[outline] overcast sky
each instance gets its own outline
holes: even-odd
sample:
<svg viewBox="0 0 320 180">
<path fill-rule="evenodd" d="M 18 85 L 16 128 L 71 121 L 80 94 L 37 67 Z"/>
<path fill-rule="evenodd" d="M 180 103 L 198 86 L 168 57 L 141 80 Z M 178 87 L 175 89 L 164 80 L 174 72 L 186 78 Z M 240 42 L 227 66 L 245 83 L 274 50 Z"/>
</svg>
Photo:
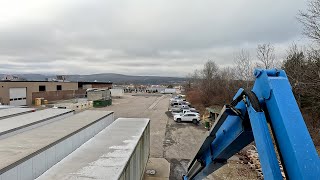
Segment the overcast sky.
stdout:
<svg viewBox="0 0 320 180">
<path fill-rule="evenodd" d="M 198 68 L 201 68 L 206 60 L 210 59 L 215 60 L 221 67 L 233 65 L 234 53 L 243 48 L 248 49 L 254 59 L 256 44 L 271 42 L 276 48 L 277 58 L 284 58 L 286 48 L 294 41 L 299 44 L 307 43 L 301 33 L 301 26 L 296 18 L 298 11 L 306 8 L 307 1 L 303 0 L 189 0 L 35 0 L 22 1 L 18 0 L 2 1 L 0 3 L 0 73 L 41 73 L 64 74 L 117 73 L 132 75 L 184 76 Z"/>
</svg>

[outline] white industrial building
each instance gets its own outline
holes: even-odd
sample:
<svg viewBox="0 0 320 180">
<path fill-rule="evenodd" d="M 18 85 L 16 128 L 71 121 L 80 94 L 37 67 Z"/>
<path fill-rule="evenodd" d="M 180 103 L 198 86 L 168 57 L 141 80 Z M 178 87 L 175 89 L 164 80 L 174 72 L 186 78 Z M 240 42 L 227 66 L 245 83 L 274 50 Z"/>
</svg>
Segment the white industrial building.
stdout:
<svg viewBox="0 0 320 180">
<path fill-rule="evenodd" d="M 124 94 L 124 89 L 118 88 L 120 89 L 110 89 L 111 93 L 111 96 L 114 97 L 118 97 L 119 98 L 123 96 Z"/>
<path fill-rule="evenodd" d="M 115 121 L 113 112 L 107 111 L 103 111 L 89 110 L 74 114 L 74 111 L 66 109 L 50 109 L 21 112 L 16 108 L 10 113 L 1 113 L 7 110 L 0 110 L 0 117 L 4 117 L 0 121 L 0 180 L 10 180 L 14 179 L 18 180 L 47 179 L 142 179 L 149 155 L 150 139 L 150 126 L 149 119 L 125 118 L 120 118 Z"/>
</svg>

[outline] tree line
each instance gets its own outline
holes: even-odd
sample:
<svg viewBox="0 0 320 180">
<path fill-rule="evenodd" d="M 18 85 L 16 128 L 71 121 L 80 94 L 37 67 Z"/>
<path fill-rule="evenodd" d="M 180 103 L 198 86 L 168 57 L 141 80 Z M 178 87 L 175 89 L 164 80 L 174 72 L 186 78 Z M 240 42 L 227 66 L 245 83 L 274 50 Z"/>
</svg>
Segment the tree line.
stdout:
<svg viewBox="0 0 320 180">
<path fill-rule="evenodd" d="M 188 75 L 188 80 L 185 88 L 190 102 L 196 104 L 199 108 L 217 105 L 221 106 L 230 102 L 237 91 L 241 87 L 247 89 L 251 89 L 254 81 L 253 68 L 263 68 L 265 69 L 276 68 L 285 70 L 291 85 L 294 94 L 309 129 L 312 128 L 320 128 L 320 60 L 320 0 L 314 0 L 308 3 L 308 8 L 306 12 L 299 11 L 298 19 L 304 27 L 303 32 L 313 43 L 307 46 L 300 46 L 294 43 L 287 48 L 286 55 L 283 59 L 276 58 L 276 54 L 274 45 L 270 43 L 257 44 L 256 53 L 253 57 L 245 48 L 235 53 L 233 60 L 233 66 L 227 67 L 221 67 L 213 60 L 208 60 L 204 65 L 202 69 L 195 70 L 193 73 Z"/>
</svg>

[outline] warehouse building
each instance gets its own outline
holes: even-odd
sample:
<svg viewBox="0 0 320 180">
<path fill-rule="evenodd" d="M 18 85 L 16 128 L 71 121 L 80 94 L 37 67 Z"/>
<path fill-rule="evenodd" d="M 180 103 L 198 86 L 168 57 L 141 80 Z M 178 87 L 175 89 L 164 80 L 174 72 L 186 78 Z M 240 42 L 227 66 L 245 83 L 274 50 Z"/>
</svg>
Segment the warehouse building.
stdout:
<svg viewBox="0 0 320 180">
<path fill-rule="evenodd" d="M 73 91 L 78 90 L 78 83 L 76 82 L 59 82 L 37 81 L 3 81 L 1 82 L 0 83 L 0 102 L 3 104 L 11 105 L 15 106 L 24 105 L 31 105 L 33 101 L 34 97 L 33 98 L 33 93 L 42 92 L 47 92 L 68 91 Z"/>
<path fill-rule="evenodd" d="M 112 82 L 68 82 L 46 81 L 0 81 L 0 103 L 6 105 L 18 106 L 25 105 L 32 105 L 36 97 L 37 98 L 43 98 L 49 101 L 53 101 L 67 99 L 71 99 L 77 97 L 85 97 L 86 89 L 91 88 L 99 87 L 108 88 L 108 89 L 112 87 Z"/>
<path fill-rule="evenodd" d="M 110 111 L 93 110 L 89 110 L 74 114 L 73 111 L 65 109 L 46 109 L 0 120 L 0 180 L 10 180 L 14 179 L 25 180 L 36 179 L 40 180 L 69 179 L 143 179 L 146 166 L 150 153 L 150 120 L 143 118 L 122 118 L 114 119 L 114 113 Z"/>
</svg>

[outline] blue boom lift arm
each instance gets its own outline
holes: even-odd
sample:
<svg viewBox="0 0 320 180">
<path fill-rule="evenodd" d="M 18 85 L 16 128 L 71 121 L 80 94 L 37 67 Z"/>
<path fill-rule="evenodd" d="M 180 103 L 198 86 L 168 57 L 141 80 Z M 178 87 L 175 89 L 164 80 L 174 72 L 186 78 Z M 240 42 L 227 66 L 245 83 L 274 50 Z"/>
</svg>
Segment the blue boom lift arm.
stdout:
<svg viewBox="0 0 320 180">
<path fill-rule="evenodd" d="M 274 69 L 268 70 L 256 69 L 254 73 L 256 80 L 252 91 L 246 91 L 240 88 L 235 96 L 231 104 L 224 107 L 216 121 L 208 133 L 196 154 L 189 164 L 187 174 L 182 178 L 185 180 L 198 179 L 202 179 L 224 165 L 229 158 L 253 141 L 255 141 L 258 152 L 263 174 L 265 179 L 283 179 L 281 173 L 268 125 L 269 122 L 275 141 L 283 168 L 287 179 L 302 180 L 320 179 L 320 161 L 319 157 L 295 99 L 293 94 L 287 77 L 284 71 Z"/>
</svg>

